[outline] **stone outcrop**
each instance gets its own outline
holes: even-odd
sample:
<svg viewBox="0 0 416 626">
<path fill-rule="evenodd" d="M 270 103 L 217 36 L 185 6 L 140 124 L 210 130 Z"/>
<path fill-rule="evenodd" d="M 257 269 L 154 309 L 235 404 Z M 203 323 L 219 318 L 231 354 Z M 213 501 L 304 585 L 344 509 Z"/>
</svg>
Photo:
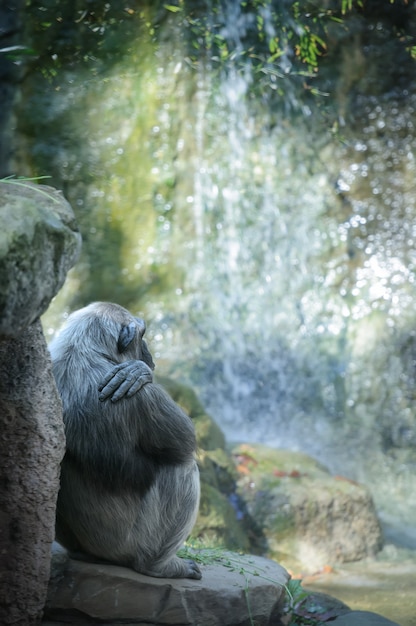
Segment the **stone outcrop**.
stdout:
<svg viewBox="0 0 416 626">
<path fill-rule="evenodd" d="M 258 626 L 279 625 L 285 598 L 285 586 L 289 579 L 288 573 L 278 564 L 260 557 L 224 553 L 219 563 L 201 564 L 202 580 L 178 579 L 161 579 L 144 576 L 126 568 L 109 565 L 100 565 L 68 559 L 65 552 L 57 545 L 53 558 L 52 574 L 43 626 L 69 622 L 73 624 L 116 623 L 175 626 L 249 626 L 251 618 Z"/>
<path fill-rule="evenodd" d="M 15 337 L 44 313 L 52 299 L 63 285 L 67 273 L 77 259 L 81 244 L 81 237 L 77 229 L 71 207 L 60 192 L 48 186 L 33 184 L 18 179 L 11 181 L 0 181 L 0 337 Z"/>
<path fill-rule="evenodd" d="M 0 555 L 0 624 L 35 624 L 40 617 L 45 599 L 50 567 L 50 547 L 54 537 L 56 497 L 58 492 L 60 463 L 63 457 L 65 444 L 61 403 L 54 381 L 48 351 L 39 320 L 23 331 L 19 338 L 0 340 Z"/>
<path fill-rule="evenodd" d="M 340 477 L 331 476 L 328 471 L 313 459 L 304 454 L 282 450 L 276 450 L 260 445 L 241 445 L 232 450 L 240 475 L 238 482 L 238 492 L 246 503 L 249 513 L 261 526 L 268 543 L 268 556 L 276 559 L 286 567 L 310 574 L 326 565 L 358 560 L 378 552 L 382 546 L 382 533 L 370 493 L 364 486 Z"/>
<path fill-rule="evenodd" d="M 53 189 L 16 180 L 12 182 L 0 181 L 0 497 L 0 623 L 5 626 L 10 625 L 30 626 L 39 624 L 46 596 L 50 570 L 50 549 L 54 535 L 56 501 L 59 485 L 59 470 L 65 447 L 61 401 L 54 381 L 50 359 L 39 318 L 63 283 L 68 270 L 74 263 L 80 247 L 80 236 L 76 230 L 72 210 L 61 194 Z"/>
</svg>

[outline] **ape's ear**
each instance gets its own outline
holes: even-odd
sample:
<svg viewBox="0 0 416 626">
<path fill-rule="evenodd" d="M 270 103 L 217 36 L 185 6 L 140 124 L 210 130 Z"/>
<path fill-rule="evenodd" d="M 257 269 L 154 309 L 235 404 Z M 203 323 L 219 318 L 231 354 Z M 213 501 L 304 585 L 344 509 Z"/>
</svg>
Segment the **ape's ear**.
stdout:
<svg viewBox="0 0 416 626">
<path fill-rule="evenodd" d="M 142 336 L 144 335 L 146 330 L 146 326 L 145 321 L 141 318 L 135 317 L 137 318 L 135 318 L 138 324 L 140 337 L 144 337 Z"/>
<path fill-rule="evenodd" d="M 117 345 L 119 353 L 123 353 L 128 347 L 135 337 L 137 328 L 136 322 L 132 322 L 126 326 L 122 326 L 119 336 Z"/>
</svg>

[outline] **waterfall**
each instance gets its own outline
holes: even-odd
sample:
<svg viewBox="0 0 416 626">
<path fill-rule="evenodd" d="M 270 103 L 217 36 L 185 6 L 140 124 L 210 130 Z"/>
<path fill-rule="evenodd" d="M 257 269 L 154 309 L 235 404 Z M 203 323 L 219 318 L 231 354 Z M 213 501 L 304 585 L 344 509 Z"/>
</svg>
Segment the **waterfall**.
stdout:
<svg viewBox="0 0 416 626">
<path fill-rule="evenodd" d="M 294 59 L 288 51 L 270 71 L 267 90 L 254 91 L 262 76 L 250 62 L 237 64 L 256 16 L 235 2 L 226 4 L 220 34 L 235 51 L 221 73 L 214 58 L 194 66 L 187 56 L 178 23 L 167 20 L 157 42 L 142 35 L 140 45 L 126 44 L 125 53 L 96 75 L 74 65 L 72 57 L 53 80 L 34 74 L 23 85 L 20 129 L 27 173 L 52 174 L 52 183 L 63 189 L 76 211 L 84 237 L 84 256 L 50 313 L 47 330 L 55 324 L 57 315 L 83 298 L 116 300 L 148 319 L 148 339 L 161 371 L 192 384 L 231 442 L 244 439 L 309 452 L 336 473 L 362 481 L 370 487 L 383 518 L 408 528 L 416 527 L 416 504 L 407 496 L 416 490 L 414 467 L 416 459 L 415 379 L 416 343 L 414 306 L 416 257 L 415 132 L 416 91 L 412 73 L 401 83 L 374 94 L 375 75 L 352 76 L 348 64 L 353 55 L 341 56 L 324 80 L 330 85 L 331 105 L 325 108 L 322 96 L 314 98 L 287 79 Z M 264 6 L 261 16 L 270 32 L 274 29 Z M 373 58 L 380 46 L 377 42 L 366 50 Z M 121 28 L 118 45 L 125 45 Z"/>
</svg>

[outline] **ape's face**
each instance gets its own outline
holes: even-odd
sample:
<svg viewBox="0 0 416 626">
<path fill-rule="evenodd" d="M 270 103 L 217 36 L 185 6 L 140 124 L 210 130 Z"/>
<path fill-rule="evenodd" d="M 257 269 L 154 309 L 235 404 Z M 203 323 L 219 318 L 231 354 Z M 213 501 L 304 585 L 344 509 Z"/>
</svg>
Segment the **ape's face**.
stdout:
<svg viewBox="0 0 416 626">
<path fill-rule="evenodd" d="M 133 358 L 144 361 L 153 370 L 155 366 L 151 354 L 143 337 L 146 327 L 144 320 L 136 317 L 132 317 L 130 322 L 126 324 L 122 324 L 119 335 L 117 344 L 118 350 L 121 354 L 128 355 Z"/>
<path fill-rule="evenodd" d="M 143 338 L 146 328 L 145 322 L 140 318 L 135 318 L 136 322 L 137 322 L 139 327 L 141 355 L 140 360 L 142 360 L 154 371 L 155 365 L 153 361 L 152 356 L 147 346 L 146 342 Z"/>
</svg>

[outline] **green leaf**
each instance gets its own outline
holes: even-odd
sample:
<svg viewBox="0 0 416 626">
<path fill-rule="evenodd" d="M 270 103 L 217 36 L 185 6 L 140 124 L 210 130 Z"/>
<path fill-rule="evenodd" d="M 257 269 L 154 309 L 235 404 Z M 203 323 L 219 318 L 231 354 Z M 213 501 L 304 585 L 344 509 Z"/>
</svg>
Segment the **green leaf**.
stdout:
<svg viewBox="0 0 416 626">
<path fill-rule="evenodd" d="M 178 12 L 182 10 L 181 7 L 180 7 L 173 5 L 165 5 L 167 4 L 163 5 L 165 9 L 169 11 L 174 13 Z"/>
<path fill-rule="evenodd" d="M 273 38 L 269 40 L 269 50 L 272 55 L 275 51 L 276 53 L 277 47 L 277 43 L 275 38 Z"/>
<path fill-rule="evenodd" d="M 316 34 L 314 34 L 313 37 L 314 42 L 316 42 L 320 44 L 322 48 L 326 49 L 327 47 L 326 42 L 320 37 Z"/>
<path fill-rule="evenodd" d="M 298 603 L 307 597 L 308 597 L 309 593 L 302 588 L 302 581 L 297 579 L 290 579 L 285 587 L 286 591 L 290 598 L 293 605 Z"/>
</svg>

